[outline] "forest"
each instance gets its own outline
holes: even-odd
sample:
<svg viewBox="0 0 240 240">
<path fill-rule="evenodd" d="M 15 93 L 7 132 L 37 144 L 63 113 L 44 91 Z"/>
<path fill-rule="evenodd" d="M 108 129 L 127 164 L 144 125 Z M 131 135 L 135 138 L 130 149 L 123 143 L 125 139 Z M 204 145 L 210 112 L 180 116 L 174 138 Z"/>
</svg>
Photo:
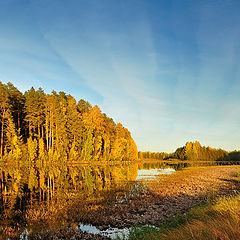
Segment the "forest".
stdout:
<svg viewBox="0 0 240 240">
<path fill-rule="evenodd" d="M 42 88 L 36 90 L 32 88 L 23 94 L 11 83 L 4 84 L 0 82 L 0 158 L 4 163 L 24 161 L 31 162 L 33 165 L 42 159 L 47 162 L 56 163 L 71 163 L 84 162 L 107 161 L 117 161 L 136 160 L 138 156 L 137 147 L 129 131 L 119 123 L 115 124 L 113 120 L 102 113 L 98 106 L 92 107 L 90 103 L 82 99 L 77 102 L 71 95 L 67 95 L 63 92 L 58 93 L 54 91 L 50 94 L 45 94 Z"/>
<path fill-rule="evenodd" d="M 172 154 L 171 154 L 169 158 L 174 158 L 182 160 L 196 160 L 213 161 L 218 160 L 227 156 L 228 154 L 228 152 L 224 150 L 220 149 L 215 149 L 208 146 L 209 147 L 201 146 L 201 144 L 197 141 L 193 142 L 187 142 L 185 145 L 185 146 L 179 148 Z"/>
<path fill-rule="evenodd" d="M 150 159 L 163 160 L 169 157 L 170 154 L 163 152 L 152 152 L 148 151 L 144 152 L 139 151 L 138 154 L 138 158 L 141 159 Z"/>
<path fill-rule="evenodd" d="M 32 88 L 24 93 L 20 92 L 12 83 L 4 84 L 0 82 L 0 219 L 3 219 L 0 225 L 0 235 L 17 239 L 26 228 L 30 229 L 29 234 L 39 234 L 39 229 L 54 229 L 70 222 L 76 222 L 91 223 L 97 219 L 110 220 L 109 215 L 104 215 L 108 205 L 110 213 L 114 213 L 113 220 L 118 212 L 123 218 L 123 222 L 129 219 L 124 214 L 130 206 L 136 206 L 142 212 L 143 206 L 135 204 L 128 204 L 133 200 L 146 204 L 144 212 L 152 208 L 155 213 L 157 209 L 148 206 L 159 201 L 159 195 L 162 202 L 163 197 L 158 194 L 146 189 L 146 185 L 142 185 L 136 181 L 139 169 L 159 169 L 163 168 L 160 161 L 153 166 L 148 161 L 139 163 L 135 160 L 176 160 L 227 160 L 240 159 L 239 152 L 228 153 L 224 150 L 201 146 L 199 142 L 187 142 L 185 146 L 179 148 L 173 153 L 155 152 L 139 152 L 130 132 L 119 123 L 115 124 L 113 120 L 100 111 L 99 106 L 93 106 L 88 102 L 82 99 L 77 102 L 74 97 L 63 92 L 47 94 L 40 88 L 36 90 Z M 180 165 L 174 168 L 175 173 L 188 165 L 181 161 Z M 123 212 L 110 209 L 117 202 Z M 157 189 L 163 184 L 156 181 L 157 186 L 152 189 Z M 144 217 L 136 217 L 136 221 L 144 219 Z M 137 211 L 132 209 L 131 213 L 136 212 L 140 216 Z M 184 179 L 188 176 L 183 172 Z M 196 186 L 201 182 L 197 181 Z M 169 190 L 169 186 L 165 189 Z"/>
<path fill-rule="evenodd" d="M 20 92 L 12 83 L 4 84 L 0 82 L 0 219 L 4 219 L 0 226 L 0 236 L 9 229 L 18 235 L 19 227 L 19 222 L 26 224 L 29 215 L 25 215 L 25 210 L 28 205 L 35 206 L 34 202 L 42 202 L 43 208 L 49 210 L 45 205 L 51 201 L 51 205 L 56 211 L 58 204 L 69 200 L 74 194 L 87 197 L 94 192 L 96 195 L 109 188 L 111 184 L 123 180 L 136 179 L 137 169 L 125 165 L 138 159 L 138 152 L 137 147 L 129 131 L 119 123 L 115 124 L 113 120 L 100 111 L 98 106 L 91 106 L 89 102 L 81 99 L 77 102 L 71 95 L 67 95 L 63 92 L 47 94 L 40 88 L 36 90 L 32 88 L 24 93 Z M 121 163 L 118 167 L 112 168 L 113 163 Z"/>
<path fill-rule="evenodd" d="M 156 152 L 139 152 L 138 154 L 138 158 L 141 159 L 150 159 L 169 160 L 173 159 L 184 160 L 188 160 L 192 161 L 196 160 L 201 161 L 217 161 L 215 160 L 230 161 L 239 160 L 240 156 L 239 152 L 233 152 L 229 153 L 225 150 L 202 146 L 201 145 L 198 141 L 194 141 L 196 142 L 188 142 L 182 147 L 177 148 L 175 152 L 174 153 Z"/>
</svg>

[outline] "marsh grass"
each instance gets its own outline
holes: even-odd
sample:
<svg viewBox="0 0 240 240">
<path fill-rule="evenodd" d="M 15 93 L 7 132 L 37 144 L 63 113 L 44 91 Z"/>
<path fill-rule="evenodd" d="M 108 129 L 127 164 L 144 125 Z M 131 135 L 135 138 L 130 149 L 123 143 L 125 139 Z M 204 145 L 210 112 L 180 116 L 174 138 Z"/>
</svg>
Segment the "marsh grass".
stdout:
<svg viewBox="0 0 240 240">
<path fill-rule="evenodd" d="M 238 177 L 239 179 L 240 175 L 240 170 L 239 168 L 236 172 L 236 177 Z"/>
<path fill-rule="evenodd" d="M 29 231 L 29 236 L 33 238 L 37 235 L 44 235 L 46 230 L 55 231 L 61 227 L 65 226 L 75 228 L 80 223 L 94 223 L 95 220 L 101 219 L 104 209 L 107 207 L 111 208 L 116 202 L 119 196 L 124 196 L 126 192 L 130 192 L 131 187 L 132 183 L 127 186 L 112 186 L 110 189 L 95 193 L 95 195 L 90 195 L 79 193 L 74 194 L 69 198 L 59 197 L 48 204 L 47 202 L 43 202 L 34 206 L 34 207 L 28 209 L 25 214 L 25 217 L 27 221 L 27 228 Z"/>
<path fill-rule="evenodd" d="M 183 214 L 179 214 L 169 220 L 162 223 L 156 228 L 151 226 L 135 227 L 131 228 L 130 231 L 129 236 L 124 236 L 118 239 L 131 240 L 141 239 L 144 240 L 156 239 L 165 240 L 197 240 L 195 239 L 204 240 L 240 240 L 240 193 L 232 195 L 220 197 L 214 200 L 210 199 L 204 204 L 199 205 L 188 212 Z"/>
</svg>

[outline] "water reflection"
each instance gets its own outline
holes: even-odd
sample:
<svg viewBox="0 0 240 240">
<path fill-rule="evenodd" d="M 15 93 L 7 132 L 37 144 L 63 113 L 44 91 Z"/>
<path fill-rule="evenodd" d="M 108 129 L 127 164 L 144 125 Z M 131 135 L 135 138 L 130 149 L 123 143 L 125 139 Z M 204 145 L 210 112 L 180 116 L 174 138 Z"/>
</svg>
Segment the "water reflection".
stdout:
<svg viewBox="0 0 240 240">
<path fill-rule="evenodd" d="M 118 228 L 111 228 L 104 230 L 100 230 L 94 226 L 90 225 L 86 225 L 80 224 L 77 228 L 81 229 L 84 232 L 95 234 L 100 234 L 98 235 L 106 236 L 112 239 L 115 239 L 120 236 L 125 236 L 125 237 L 129 235 L 129 229 L 127 228 L 120 229 Z"/>
<path fill-rule="evenodd" d="M 57 220 L 63 207 L 74 208 L 74 203 L 80 204 L 83 212 L 87 210 L 90 203 L 99 201 L 104 198 L 103 194 L 108 194 L 109 199 L 112 191 L 114 196 L 130 189 L 132 182 L 136 180 L 138 169 L 137 164 L 107 165 L 79 165 L 69 166 L 62 164 L 55 165 L 53 164 L 46 164 L 40 167 L 36 165 L 30 165 L 24 166 L 20 164 L 16 165 L 2 164 L 0 168 L 0 236 L 4 234 L 8 237 L 17 237 L 17 234 L 25 229 L 25 226 L 33 225 L 34 220 L 38 224 L 41 220 L 45 221 L 50 213 L 55 213 Z"/>
<path fill-rule="evenodd" d="M 176 171 L 175 170 L 174 168 L 168 168 L 164 169 L 151 169 L 145 170 L 147 169 L 138 170 L 138 174 L 136 180 L 152 180 L 156 178 L 157 176 L 165 174 L 171 174 Z"/>
<path fill-rule="evenodd" d="M 137 188 L 136 181 L 145 178 L 151 178 L 163 174 L 169 174 L 189 166 L 216 165 L 216 162 L 194 163 L 147 162 L 135 164 L 101 165 L 80 165 L 68 166 L 64 164 L 59 164 L 43 162 L 41 164 L 36 161 L 36 163 L 20 164 L 0 163 L 0 236 L 5 234 L 6 238 L 19 238 L 19 234 L 27 227 L 30 232 L 37 231 L 42 227 L 51 227 L 51 225 L 64 224 L 68 223 L 70 218 L 69 213 L 79 211 L 78 215 L 71 217 L 76 221 L 82 220 L 87 223 L 89 209 L 103 207 L 111 201 L 119 200 L 123 200 L 121 196 L 130 196 L 124 193 L 133 193 Z"/>
</svg>

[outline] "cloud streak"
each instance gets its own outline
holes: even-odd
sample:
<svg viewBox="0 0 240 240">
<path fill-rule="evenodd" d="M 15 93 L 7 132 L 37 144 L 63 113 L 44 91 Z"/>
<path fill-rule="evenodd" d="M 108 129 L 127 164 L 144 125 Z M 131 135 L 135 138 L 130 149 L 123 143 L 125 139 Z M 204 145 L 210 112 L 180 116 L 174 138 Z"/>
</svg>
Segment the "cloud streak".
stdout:
<svg viewBox="0 0 240 240">
<path fill-rule="evenodd" d="M 152 1 L 122 1 L 114 4 L 108 1 L 72 1 L 68 4 L 57 1 L 31 1 L 22 5 L 2 4 L 0 29 L 4 34 L 0 36 L 0 78 L 9 80 L 24 89 L 39 85 L 48 90 L 52 89 L 63 90 L 74 95 L 77 99 L 84 98 L 97 105 L 117 122 L 121 122 L 130 129 L 140 150 L 165 151 L 172 151 L 189 140 L 199 140 L 202 144 L 225 148 L 231 150 L 239 148 L 236 143 L 240 137 L 239 126 L 240 114 L 238 110 L 240 85 L 239 54 L 240 46 L 238 42 L 240 32 L 238 27 L 240 20 L 238 13 L 240 7 L 237 1 L 231 1 L 231 4 L 220 1 L 204 1 L 200 3 L 184 1 L 179 6 L 179 1 L 162 1 L 161 3 Z"/>
</svg>

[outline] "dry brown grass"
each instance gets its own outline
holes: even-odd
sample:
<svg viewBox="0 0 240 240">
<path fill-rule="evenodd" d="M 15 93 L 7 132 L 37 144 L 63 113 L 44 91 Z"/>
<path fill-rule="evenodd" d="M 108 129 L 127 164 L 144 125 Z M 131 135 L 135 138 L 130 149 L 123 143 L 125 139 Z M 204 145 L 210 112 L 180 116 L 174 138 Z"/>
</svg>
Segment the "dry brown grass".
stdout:
<svg viewBox="0 0 240 240">
<path fill-rule="evenodd" d="M 204 209 L 199 212 L 198 213 L 196 209 L 196 214 L 200 219 L 197 220 L 195 219 L 186 223 L 185 225 L 178 228 L 174 230 L 171 230 L 160 239 L 174 240 L 178 240 L 182 239 L 187 240 L 239 240 L 240 238 L 240 194 L 236 196 L 225 197 L 219 198 L 216 203 L 211 206 Z"/>
</svg>

